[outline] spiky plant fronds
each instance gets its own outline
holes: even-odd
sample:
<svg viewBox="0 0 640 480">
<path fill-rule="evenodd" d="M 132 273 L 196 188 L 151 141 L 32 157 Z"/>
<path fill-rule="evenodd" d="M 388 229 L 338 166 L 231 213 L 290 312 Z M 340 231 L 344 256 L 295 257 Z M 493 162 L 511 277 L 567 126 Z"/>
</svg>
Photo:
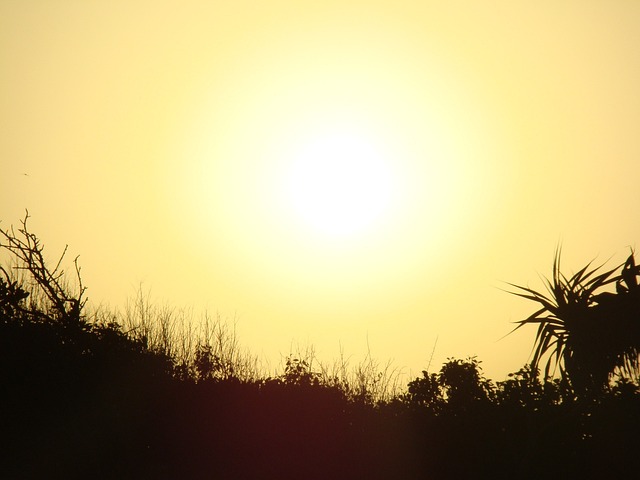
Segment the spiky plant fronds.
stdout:
<svg viewBox="0 0 640 480">
<path fill-rule="evenodd" d="M 526 325 L 538 325 L 531 364 L 536 369 L 546 359 L 544 374 L 547 379 L 558 367 L 562 376 L 569 379 L 576 389 L 583 390 L 606 385 L 609 377 L 616 370 L 631 376 L 637 376 L 640 369 L 640 289 L 636 278 L 640 273 L 632 252 L 625 263 L 612 269 L 603 271 L 603 265 L 592 267 L 592 261 L 569 278 L 560 272 L 560 249 L 554 257 L 552 279 L 544 279 L 547 292 L 542 293 L 527 287 L 511 284 L 516 290 L 513 294 L 540 304 L 541 308 L 526 318 L 517 322 L 516 330 Z M 616 293 L 600 290 L 611 284 L 616 284 Z M 622 267 L 621 274 L 615 274 Z"/>
</svg>

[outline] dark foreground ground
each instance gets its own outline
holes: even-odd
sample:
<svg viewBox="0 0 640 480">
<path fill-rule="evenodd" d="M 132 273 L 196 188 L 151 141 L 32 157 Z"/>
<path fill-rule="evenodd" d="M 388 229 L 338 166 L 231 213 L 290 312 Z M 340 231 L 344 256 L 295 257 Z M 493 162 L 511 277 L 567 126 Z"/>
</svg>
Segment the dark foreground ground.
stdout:
<svg viewBox="0 0 640 480">
<path fill-rule="evenodd" d="M 480 376 L 476 360 L 450 360 L 438 374 L 424 374 L 409 384 L 407 393 L 384 403 L 350 395 L 338 387 L 324 385 L 308 371 L 299 370 L 274 378 L 245 382 L 232 377 L 216 378 L 214 368 L 208 376 L 178 369 L 165 355 L 152 352 L 123 334 L 118 327 L 60 323 L 17 316 L 5 311 L 0 327 L 0 452 L 1 478 L 264 479 L 444 479 L 637 478 L 640 429 L 640 396 L 634 384 L 622 383 L 592 399 L 579 399 L 558 382 L 543 384 L 523 370 L 507 381 L 496 385 Z"/>
</svg>

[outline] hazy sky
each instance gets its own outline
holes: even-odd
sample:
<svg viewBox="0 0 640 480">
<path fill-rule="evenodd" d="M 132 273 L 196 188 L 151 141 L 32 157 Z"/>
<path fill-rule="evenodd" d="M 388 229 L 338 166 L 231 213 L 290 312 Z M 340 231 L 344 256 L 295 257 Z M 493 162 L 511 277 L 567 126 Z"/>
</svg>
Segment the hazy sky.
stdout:
<svg viewBox="0 0 640 480">
<path fill-rule="evenodd" d="M 534 306 L 500 291 L 506 281 L 540 287 L 539 274 L 549 274 L 556 245 L 562 243 L 567 273 L 592 259 L 621 261 L 640 240 L 640 1 L 437 2 L 421 1 L 58 1 L 0 0 L 0 220 L 4 229 L 19 222 L 28 207 L 32 226 L 53 258 L 69 243 L 71 257 L 79 254 L 90 301 L 121 307 L 142 283 L 158 303 L 211 311 L 237 320 L 242 344 L 276 362 L 292 342 L 313 343 L 320 358 L 336 358 L 341 343 L 347 354 L 362 355 L 368 343 L 374 356 L 418 372 L 426 367 L 437 337 L 432 371 L 450 356 L 478 355 L 489 377 L 500 379 L 526 362 L 535 332 L 523 331 L 499 341 Z"/>
</svg>

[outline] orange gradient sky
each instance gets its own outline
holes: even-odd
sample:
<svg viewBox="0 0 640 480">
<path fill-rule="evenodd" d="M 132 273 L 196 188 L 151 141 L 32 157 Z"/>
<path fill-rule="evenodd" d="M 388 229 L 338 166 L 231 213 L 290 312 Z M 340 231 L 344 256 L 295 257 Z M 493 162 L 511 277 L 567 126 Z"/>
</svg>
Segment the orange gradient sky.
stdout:
<svg viewBox="0 0 640 480">
<path fill-rule="evenodd" d="M 417 373 L 426 368 L 437 337 L 432 371 L 449 357 L 479 356 L 488 375 L 497 380 L 526 363 L 535 332 L 522 331 L 501 340 L 534 306 L 500 291 L 507 281 L 539 287 L 538 273 L 549 274 L 556 245 L 562 244 L 565 270 L 575 270 L 591 259 L 622 261 L 640 239 L 640 3 L 631 1 L 497 2 L 363 1 L 12 1 L 2 0 L 0 4 L 0 215 L 2 228 L 17 224 L 29 208 L 32 229 L 43 241 L 53 259 L 67 243 L 80 260 L 91 303 L 122 307 L 142 282 L 156 303 L 211 311 L 236 320 L 241 343 L 276 364 L 293 343 L 313 344 L 320 359 L 336 359 L 340 348 L 360 359 L 369 345 L 372 355 Z"/>
</svg>

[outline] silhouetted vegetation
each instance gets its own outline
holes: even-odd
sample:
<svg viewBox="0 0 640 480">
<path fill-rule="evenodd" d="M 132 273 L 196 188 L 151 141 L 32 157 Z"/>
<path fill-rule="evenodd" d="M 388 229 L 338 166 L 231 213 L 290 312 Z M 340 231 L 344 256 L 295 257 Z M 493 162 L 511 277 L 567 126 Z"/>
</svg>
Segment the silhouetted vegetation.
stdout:
<svg viewBox="0 0 640 480">
<path fill-rule="evenodd" d="M 397 371 L 370 358 L 351 369 L 343 359 L 331 368 L 315 362 L 311 351 L 288 355 L 281 371 L 270 375 L 261 370 L 258 359 L 240 348 L 233 329 L 217 318 L 206 318 L 196 329 L 180 311 L 153 307 L 141 292 L 121 313 L 98 309 L 89 313 L 77 260 L 73 284 L 63 270 L 64 253 L 51 269 L 45 259 L 43 246 L 28 229 L 27 216 L 18 230 L 0 230 L 0 250 L 10 254 L 11 266 L 0 268 L 0 297 L 1 465 L 3 478 L 137 478 L 326 479 L 581 478 L 633 476 L 637 469 L 634 455 L 640 445 L 640 394 L 638 384 L 638 271 L 632 254 L 621 268 L 601 273 L 587 267 L 568 279 L 561 274 L 557 257 L 549 284 L 551 298 L 524 287 L 519 294 L 543 306 L 519 325 L 538 325 L 533 361 L 498 383 L 485 378 L 478 358 L 448 359 L 438 372 L 424 372 L 399 390 Z M 616 286 L 616 293 L 598 291 L 608 285 Z M 543 375 L 538 369 L 545 356 L 549 356 Z M 560 376 L 552 375 L 552 366 L 560 365 Z"/>
<path fill-rule="evenodd" d="M 514 286 L 520 290 L 516 294 L 540 304 L 541 308 L 519 323 L 517 328 L 530 324 L 537 324 L 538 328 L 532 366 L 536 369 L 544 356 L 548 356 L 544 377 L 549 377 L 552 365 L 559 366 L 561 375 L 581 394 L 597 395 L 601 389 L 608 387 L 612 374 L 637 379 L 640 372 L 640 288 L 637 278 L 640 274 L 640 266 L 636 266 L 633 251 L 624 264 L 599 274 L 601 267 L 591 268 L 590 263 L 569 278 L 560 272 L 560 255 L 558 251 L 554 262 L 552 280 L 546 280 L 548 295 L 527 288 Z M 601 290 L 611 283 L 615 285 L 615 293 Z M 622 270 L 618 275 L 614 275 L 618 269 Z"/>
</svg>

